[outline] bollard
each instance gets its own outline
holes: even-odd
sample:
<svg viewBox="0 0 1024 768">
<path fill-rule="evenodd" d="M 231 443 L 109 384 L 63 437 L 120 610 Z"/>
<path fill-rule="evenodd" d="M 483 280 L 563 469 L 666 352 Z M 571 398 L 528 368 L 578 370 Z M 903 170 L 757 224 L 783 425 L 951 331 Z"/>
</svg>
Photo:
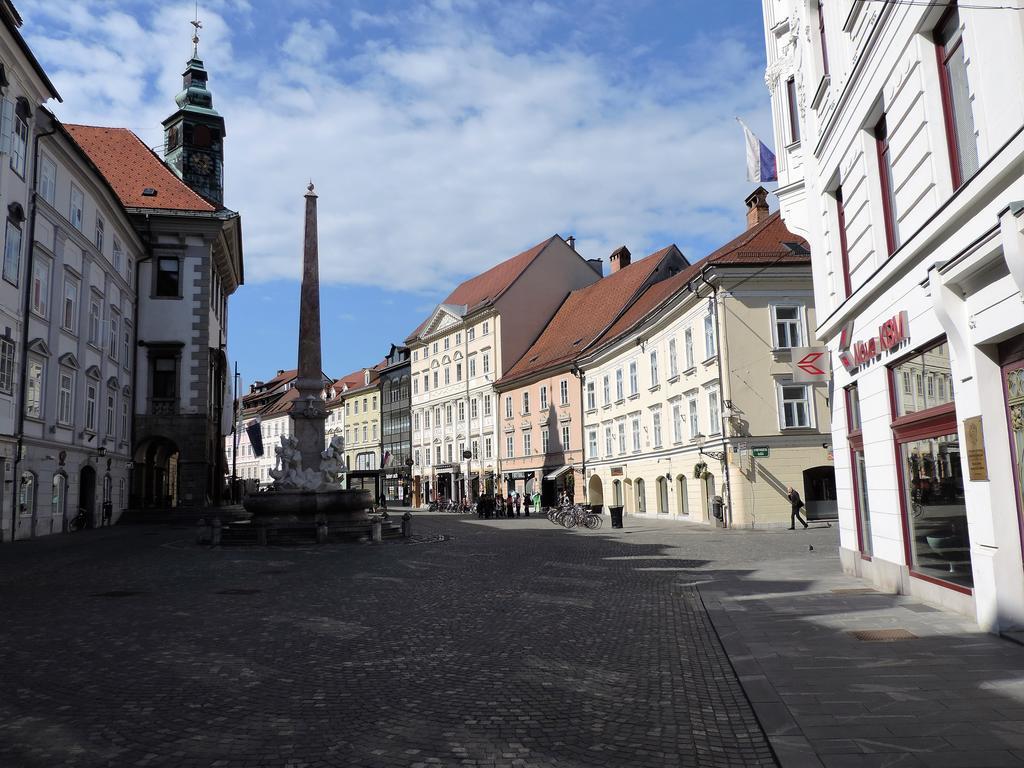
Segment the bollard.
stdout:
<svg viewBox="0 0 1024 768">
<path fill-rule="evenodd" d="M 378 517 L 374 517 L 371 521 L 371 542 L 377 543 L 382 541 L 382 528 L 381 519 Z"/>
<path fill-rule="evenodd" d="M 198 520 L 197 529 L 197 544 L 204 545 L 210 543 L 212 538 L 212 528 L 207 523 L 204 517 Z"/>
<path fill-rule="evenodd" d="M 412 517 L 411 513 L 408 511 L 403 514 L 402 519 L 402 536 L 407 539 L 411 534 L 411 523 Z"/>
<path fill-rule="evenodd" d="M 219 517 L 213 519 L 211 540 L 212 546 L 220 546 L 221 542 L 222 528 L 222 523 Z"/>
</svg>

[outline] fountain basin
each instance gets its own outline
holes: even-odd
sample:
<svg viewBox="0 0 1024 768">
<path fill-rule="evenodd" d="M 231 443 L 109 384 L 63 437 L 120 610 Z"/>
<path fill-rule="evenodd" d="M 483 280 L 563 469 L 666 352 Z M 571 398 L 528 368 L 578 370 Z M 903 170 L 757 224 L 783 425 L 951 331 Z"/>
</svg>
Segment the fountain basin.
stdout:
<svg viewBox="0 0 1024 768">
<path fill-rule="evenodd" d="M 244 509 L 252 515 L 254 522 L 281 520 L 309 520 L 324 519 L 329 522 L 344 522 L 367 521 L 373 504 L 371 493 L 363 489 L 338 489 L 322 490 L 274 489 L 248 496 L 243 502 Z"/>
</svg>

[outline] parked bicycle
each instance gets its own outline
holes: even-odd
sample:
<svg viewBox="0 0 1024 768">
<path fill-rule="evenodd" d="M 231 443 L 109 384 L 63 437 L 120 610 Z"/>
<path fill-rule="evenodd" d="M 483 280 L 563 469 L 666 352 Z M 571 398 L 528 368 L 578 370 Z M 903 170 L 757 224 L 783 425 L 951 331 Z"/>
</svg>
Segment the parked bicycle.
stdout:
<svg viewBox="0 0 1024 768">
<path fill-rule="evenodd" d="M 600 528 L 603 523 L 602 517 L 585 505 L 564 503 L 562 505 L 549 508 L 547 514 L 548 519 L 554 524 L 558 524 L 568 529 L 575 528 L 578 524 L 590 529 Z"/>
<path fill-rule="evenodd" d="M 87 512 L 85 508 L 79 508 L 77 514 L 68 521 L 68 531 L 75 532 L 81 530 L 87 527 Z"/>
</svg>

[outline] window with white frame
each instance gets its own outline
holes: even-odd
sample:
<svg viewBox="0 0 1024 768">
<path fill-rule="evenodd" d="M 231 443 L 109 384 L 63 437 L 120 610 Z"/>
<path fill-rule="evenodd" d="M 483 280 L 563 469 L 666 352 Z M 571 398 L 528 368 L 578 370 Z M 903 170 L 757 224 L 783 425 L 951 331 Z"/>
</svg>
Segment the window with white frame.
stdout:
<svg viewBox="0 0 1024 768">
<path fill-rule="evenodd" d="M 623 384 L 623 372 L 622 368 L 618 368 L 615 373 L 616 393 L 616 401 L 620 401 L 624 399 Z"/>
<path fill-rule="evenodd" d="M 445 407 L 445 416 L 446 420 L 445 423 L 450 426 L 453 422 L 453 413 L 452 404 L 448 403 Z"/>
<path fill-rule="evenodd" d="M 596 410 L 596 391 L 595 382 L 589 380 L 586 385 L 587 410 Z"/>
<path fill-rule="evenodd" d="M 483 353 L 482 358 L 482 372 L 485 374 L 489 373 L 490 369 L 490 359 L 488 353 Z"/>
<path fill-rule="evenodd" d="M 598 443 L 597 431 L 593 429 L 588 431 L 588 452 L 591 457 L 597 457 Z"/>
<path fill-rule="evenodd" d="M 72 409 L 73 399 L 73 394 L 74 372 L 67 368 L 61 367 L 59 372 L 58 393 L 58 412 L 57 416 L 59 424 L 70 425 L 73 419 L 73 413 Z"/>
<path fill-rule="evenodd" d="M 488 460 L 492 458 L 492 437 L 485 437 L 484 442 L 484 458 Z"/>
<path fill-rule="evenodd" d="M 568 425 L 563 425 L 561 429 L 562 447 L 561 445 L 563 451 L 571 450 L 570 439 L 570 429 Z"/>
<path fill-rule="evenodd" d="M 539 392 L 540 411 L 545 411 L 548 407 L 548 393 L 547 386 L 541 386 Z"/>
<path fill-rule="evenodd" d="M 22 230 L 12 220 L 8 220 L 6 228 L 2 274 L 4 280 L 15 286 L 19 284 L 22 238 Z"/>
<path fill-rule="evenodd" d="M 79 291 L 79 286 L 78 281 L 70 277 L 65 277 L 64 284 L 64 295 L 62 311 L 62 327 L 67 330 L 73 333 L 77 330 L 77 315 Z"/>
<path fill-rule="evenodd" d="M 124 330 L 122 334 L 122 341 L 123 339 L 122 350 L 123 353 L 122 362 L 126 368 L 130 368 L 131 360 L 130 351 L 131 353 L 131 339 L 132 335 L 130 323 L 126 321 L 124 324 Z"/>
<path fill-rule="evenodd" d="M 779 382 L 778 389 L 780 416 L 780 424 L 782 428 L 804 428 L 811 427 L 810 386 L 801 384 L 794 384 L 790 382 Z"/>
<path fill-rule="evenodd" d="M 471 356 L 468 361 L 468 374 L 470 378 L 476 377 L 476 356 Z"/>
<path fill-rule="evenodd" d="M 694 360 L 693 339 L 692 329 L 688 328 L 684 332 L 684 344 L 685 364 L 687 369 L 693 368 L 695 364 Z"/>
<path fill-rule="evenodd" d="M 530 431 L 523 432 L 523 456 L 530 456 L 532 453 L 532 437 Z"/>
<path fill-rule="evenodd" d="M 478 399 L 473 397 L 470 402 L 470 418 L 474 420 L 478 418 L 479 414 Z"/>
<path fill-rule="evenodd" d="M 118 352 L 120 340 L 120 313 L 112 309 L 110 318 L 109 339 L 109 355 L 113 361 L 118 362 Z"/>
<path fill-rule="evenodd" d="M 511 395 L 505 397 L 505 418 L 509 419 L 513 417 L 513 403 Z"/>
<path fill-rule="evenodd" d="M 465 401 L 459 400 L 457 409 L 458 415 L 458 422 L 465 422 Z"/>
<path fill-rule="evenodd" d="M 629 369 L 629 378 L 630 396 L 638 394 L 638 377 L 637 362 L 634 360 L 629 363 L 628 371 Z"/>
<path fill-rule="evenodd" d="M 55 200 L 56 176 L 57 172 L 56 164 L 48 157 L 44 155 L 40 159 L 40 179 L 39 183 L 40 195 L 48 204 L 53 205 Z"/>
<path fill-rule="evenodd" d="M 804 335 L 802 329 L 802 312 L 801 307 L 794 305 L 772 305 L 771 310 L 773 319 L 774 341 L 776 349 L 798 347 L 803 346 Z"/>
<path fill-rule="evenodd" d="M 489 335 L 489 321 L 484 321 L 482 324 L 482 335 L 486 336 Z"/>
<path fill-rule="evenodd" d="M 84 196 L 81 190 L 73 184 L 71 186 L 69 210 L 69 220 L 72 225 L 81 231 L 84 225 L 83 219 L 84 213 Z"/>
<path fill-rule="evenodd" d="M 603 405 L 610 405 L 610 376 L 607 374 L 603 376 Z"/>
<path fill-rule="evenodd" d="M 634 417 L 631 421 L 632 447 L 633 452 L 637 452 L 641 450 L 641 423 L 639 417 Z"/>
<path fill-rule="evenodd" d="M 621 421 L 617 423 L 618 443 L 619 454 L 624 454 L 626 451 L 626 437 L 625 422 Z"/>
<path fill-rule="evenodd" d="M 564 379 L 560 381 L 559 390 L 560 388 L 560 405 L 568 405 L 569 401 L 569 397 L 568 380 Z"/>
<path fill-rule="evenodd" d="M 116 394 L 115 390 L 108 390 L 106 401 L 106 434 L 112 437 L 115 433 Z"/>
<path fill-rule="evenodd" d="M 657 350 L 652 350 L 649 355 L 650 361 L 650 371 L 651 387 L 658 386 L 660 382 L 658 360 L 658 354 Z"/>
<path fill-rule="evenodd" d="M 105 240 L 105 223 L 102 217 L 98 213 L 95 222 L 95 226 L 94 243 L 98 251 L 102 254 Z"/>
<path fill-rule="evenodd" d="M 0 337 L 0 392 L 7 394 L 11 394 L 13 390 L 13 375 L 15 346 L 13 340 L 8 336 Z"/>
<path fill-rule="evenodd" d="M 514 458 L 514 438 L 511 434 L 506 437 L 506 458 Z"/>
<path fill-rule="evenodd" d="M 99 347 L 100 342 L 100 334 L 102 306 L 100 297 L 92 296 L 90 301 L 89 320 L 89 335 L 88 340 L 91 345 Z"/>
<path fill-rule="evenodd" d="M 123 268 L 124 253 L 122 244 L 119 238 L 115 236 L 113 239 L 113 246 L 112 250 L 113 258 L 113 264 L 116 271 L 120 274 Z"/>
<path fill-rule="evenodd" d="M 708 412 L 709 434 L 720 434 L 722 430 L 719 392 L 717 388 L 708 389 Z"/>
<path fill-rule="evenodd" d="M 662 444 L 662 437 L 661 414 L 660 408 L 652 411 L 652 439 L 654 448 L 660 448 Z"/>
<path fill-rule="evenodd" d="M 10 149 L 10 166 L 20 177 L 25 178 L 26 161 L 29 136 L 28 115 L 24 113 L 20 103 L 14 115 Z"/>
<path fill-rule="evenodd" d="M 446 386 L 450 384 L 450 367 L 446 366 L 444 370 L 444 382 Z"/>
<path fill-rule="evenodd" d="M 698 404 L 697 398 L 695 396 L 688 398 L 689 423 L 690 429 L 690 437 L 692 438 L 700 434 Z"/>
<path fill-rule="evenodd" d="M 475 326 L 473 326 L 467 329 L 467 340 L 472 342 L 475 338 Z"/>
<path fill-rule="evenodd" d="M 674 337 L 669 340 L 668 346 L 669 368 L 670 378 L 675 378 L 678 374 L 677 345 L 676 338 Z"/>
<path fill-rule="evenodd" d="M 32 273 L 31 307 L 33 312 L 44 318 L 48 316 L 48 310 L 50 275 L 51 266 L 49 260 L 38 258 L 33 264 Z"/>
<path fill-rule="evenodd" d="M 492 401 L 490 395 L 485 394 L 483 397 L 484 412 L 484 416 L 487 417 L 491 416 L 492 410 Z"/>
<path fill-rule="evenodd" d="M 714 324 L 714 320 L 712 314 L 707 314 L 704 318 L 705 350 L 705 359 L 709 359 L 715 356 L 716 352 L 716 344 Z"/>
<path fill-rule="evenodd" d="M 125 395 L 122 399 L 121 406 L 121 440 L 127 442 L 129 437 L 129 395 Z"/>
<path fill-rule="evenodd" d="M 677 443 L 681 442 L 683 438 L 683 416 L 681 403 L 677 402 L 674 403 L 672 408 L 673 430 L 673 441 Z"/>
<path fill-rule="evenodd" d="M 96 433 L 98 385 L 93 381 L 88 381 L 86 388 L 86 400 L 85 427 L 86 431 Z"/>
<path fill-rule="evenodd" d="M 541 430 L 541 451 L 545 456 L 548 452 L 550 439 L 550 430 L 546 425 Z"/>
<path fill-rule="evenodd" d="M 35 418 L 42 418 L 43 414 L 42 403 L 42 392 L 43 386 L 44 364 L 41 359 L 29 358 L 27 370 L 27 388 L 25 412 L 27 416 Z"/>
<path fill-rule="evenodd" d="M 614 443 L 612 426 L 605 426 L 605 456 L 611 456 L 614 451 L 613 447 Z"/>
</svg>

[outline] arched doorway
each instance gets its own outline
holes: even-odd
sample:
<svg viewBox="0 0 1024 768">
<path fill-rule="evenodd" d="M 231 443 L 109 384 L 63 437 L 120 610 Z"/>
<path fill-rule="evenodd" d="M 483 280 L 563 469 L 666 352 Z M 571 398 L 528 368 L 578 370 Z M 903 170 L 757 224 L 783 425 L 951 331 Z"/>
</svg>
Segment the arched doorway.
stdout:
<svg viewBox="0 0 1024 768">
<path fill-rule="evenodd" d="M 29 536 L 35 536 L 36 516 L 36 477 L 34 473 L 26 470 L 22 472 L 19 483 L 18 502 L 19 529 L 24 525 L 29 531 Z"/>
<path fill-rule="evenodd" d="M 588 498 L 589 504 L 593 507 L 602 507 L 604 503 L 603 496 L 603 486 L 602 481 L 599 475 L 596 474 L 591 476 L 588 485 Z"/>
<path fill-rule="evenodd" d="M 613 506 L 623 506 L 623 499 L 622 482 L 619 480 L 614 480 L 612 484 L 613 486 Z"/>
<path fill-rule="evenodd" d="M 134 459 L 134 468 L 132 474 L 132 506 L 167 508 L 178 506 L 178 461 L 179 453 L 176 444 L 164 437 L 152 437 L 141 442 L 136 449 Z"/>
<path fill-rule="evenodd" d="M 706 501 L 706 511 L 707 519 L 712 520 L 714 519 L 712 506 L 716 493 L 715 478 L 713 474 L 709 472 L 704 477 L 704 494 Z"/>
<path fill-rule="evenodd" d="M 637 479 L 634 484 L 635 488 L 636 502 L 636 510 L 638 514 L 646 514 L 646 498 L 645 483 L 643 479 Z"/>
<path fill-rule="evenodd" d="M 78 505 L 85 513 L 85 523 L 87 528 L 91 528 L 95 527 L 95 519 L 94 515 L 95 509 L 96 471 L 90 464 L 84 464 L 80 470 L 79 477 L 79 484 Z"/>
<path fill-rule="evenodd" d="M 634 491 L 634 483 L 632 479 L 626 479 L 623 483 L 624 514 L 636 514 L 636 499 Z"/>
<path fill-rule="evenodd" d="M 680 515 L 689 515 L 689 509 L 687 484 L 686 477 L 681 474 L 676 477 L 677 505 L 677 513 Z"/>
<path fill-rule="evenodd" d="M 805 513 L 808 520 L 834 519 L 838 517 L 837 499 L 834 467 L 825 465 L 803 470 L 804 499 L 806 507 Z"/>
<path fill-rule="evenodd" d="M 668 481 L 664 476 L 659 476 L 656 481 L 657 503 L 657 512 L 660 514 L 669 514 L 669 486 Z"/>
<path fill-rule="evenodd" d="M 67 525 L 66 508 L 67 486 L 67 478 L 61 471 L 53 475 L 51 487 L 51 532 L 66 531 Z"/>
</svg>

